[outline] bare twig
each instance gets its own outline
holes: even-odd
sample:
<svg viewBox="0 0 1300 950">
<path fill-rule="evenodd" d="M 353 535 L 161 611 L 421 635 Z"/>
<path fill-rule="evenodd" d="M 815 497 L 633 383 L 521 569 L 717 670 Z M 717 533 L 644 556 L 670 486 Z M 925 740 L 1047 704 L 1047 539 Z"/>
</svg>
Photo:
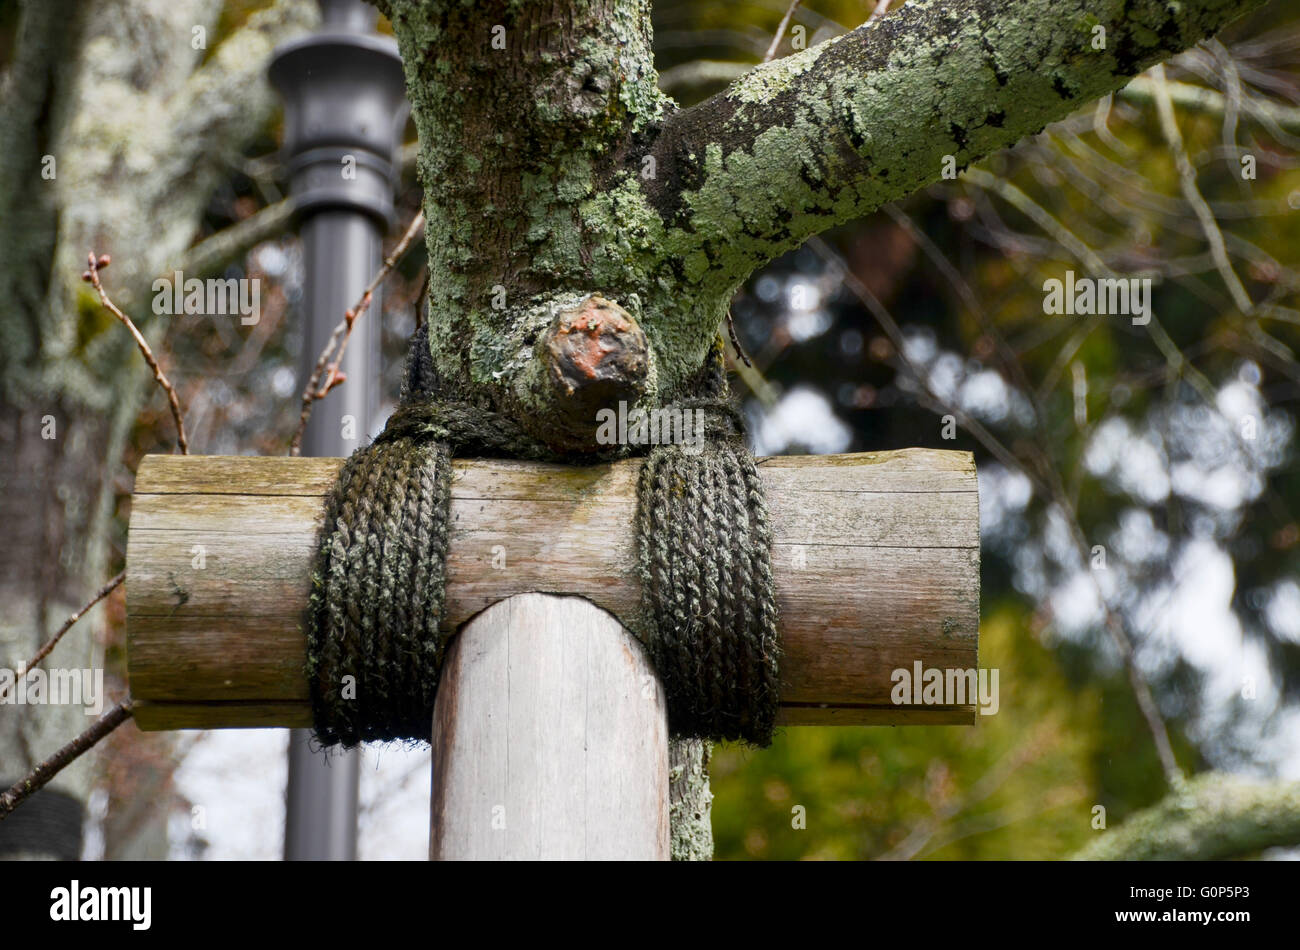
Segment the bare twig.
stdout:
<svg viewBox="0 0 1300 950">
<path fill-rule="evenodd" d="M 302 394 L 299 424 L 291 443 L 289 455 L 296 457 L 300 454 L 302 441 L 315 401 L 322 399 L 336 386 L 344 382 L 346 378 L 339 370 L 353 326 L 369 307 L 375 291 L 405 254 L 424 225 L 424 215 L 422 210 L 414 217 L 403 236 L 372 279 L 355 305 L 346 312 L 343 319 L 333 330 L 315 365 Z"/>
<path fill-rule="evenodd" d="M 1181 109 L 1227 118 L 1233 108 L 1228 96 L 1214 89 L 1166 79 L 1165 87 L 1170 100 Z M 1243 99 L 1241 107 L 1242 116 L 1266 126 L 1276 128 L 1286 133 L 1300 133 L 1300 108 L 1257 98 Z M 1138 76 L 1117 94 L 1136 104 L 1154 103 L 1158 94 L 1156 90 L 1157 80 L 1146 76 Z"/>
<path fill-rule="evenodd" d="M 1254 308 L 1253 302 L 1233 269 L 1228 257 L 1223 235 L 1212 211 L 1199 191 L 1196 181 L 1196 173 L 1187 154 L 1182 136 L 1177 124 L 1162 65 L 1158 65 L 1152 69 L 1154 99 L 1159 114 L 1162 131 L 1173 154 L 1183 193 L 1201 225 L 1220 274 L 1238 309 L 1244 314 L 1251 314 Z"/>
<path fill-rule="evenodd" d="M 0 821 L 4 820 L 19 804 L 42 787 L 74 760 L 92 748 L 105 737 L 132 716 L 132 705 L 129 698 L 113 707 L 92 725 L 0 795 Z"/>
<path fill-rule="evenodd" d="M 24 672 L 33 669 L 50 653 L 69 629 L 95 605 L 123 583 L 125 576 L 125 570 L 117 575 L 102 587 L 96 593 L 86 604 L 69 616 L 54 634 L 36 653 L 24 666 Z M 0 690 L 0 702 L 4 699 L 6 693 Z"/>
<path fill-rule="evenodd" d="M 155 379 L 166 393 L 177 431 L 178 445 L 182 454 L 188 454 L 188 444 L 180 405 L 175 389 L 161 369 L 148 344 L 133 322 L 110 300 L 100 280 L 99 271 L 108 266 L 111 260 L 108 255 L 97 255 L 92 251 L 88 256 L 88 270 L 83 273 L 82 278 L 95 288 L 103 305 L 126 326 L 153 372 Z"/>
<path fill-rule="evenodd" d="M 726 316 L 726 321 L 731 342 L 737 356 L 747 367 L 752 367 L 753 364 L 741 345 L 737 333 L 732 313 L 729 307 Z"/>
<path fill-rule="evenodd" d="M 769 63 L 774 57 L 777 49 L 795 12 L 800 5 L 801 0 L 793 0 L 781 21 L 768 49 L 763 58 L 762 63 Z"/>
<path fill-rule="evenodd" d="M 888 12 L 892 0 L 878 0 L 872 12 L 867 21 L 869 23 L 878 19 Z"/>
<path fill-rule="evenodd" d="M 704 60 L 696 60 L 667 68 L 659 74 L 659 86 L 665 93 L 676 94 L 679 90 L 713 83 L 730 83 L 753 68 L 752 63 Z"/>
</svg>

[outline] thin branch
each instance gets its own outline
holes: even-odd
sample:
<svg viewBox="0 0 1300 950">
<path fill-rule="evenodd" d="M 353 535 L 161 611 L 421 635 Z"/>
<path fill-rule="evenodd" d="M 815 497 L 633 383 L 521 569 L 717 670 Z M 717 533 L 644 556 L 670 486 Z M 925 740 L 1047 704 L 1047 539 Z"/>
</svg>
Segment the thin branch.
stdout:
<svg viewBox="0 0 1300 950">
<path fill-rule="evenodd" d="M 866 23 L 870 23 L 880 18 L 888 11 L 891 4 L 891 0 L 878 0 Z"/>
<path fill-rule="evenodd" d="M 939 831 L 956 817 L 995 794 L 1021 766 L 1038 758 L 1055 733 L 1047 725 L 1040 725 L 1028 741 L 1007 752 L 983 775 L 971 785 L 967 794 L 959 799 L 953 799 L 932 808 L 932 815 L 918 823 L 903 841 L 877 859 L 886 861 L 911 859 L 921 852 Z"/>
<path fill-rule="evenodd" d="M 736 329 L 733 315 L 729 307 L 726 314 L 726 321 L 732 346 L 736 355 L 743 364 L 747 367 L 752 367 L 752 363 L 749 357 L 744 350 L 739 340 Z"/>
<path fill-rule="evenodd" d="M 109 298 L 101 282 L 99 271 L 108 266 L 111 260 L 108 255 L 97 255 L 92 251 L 88 256 L 89 269 L 81 275 L 85 281 L 92 284 L 104 306 L 126 326 L 153 372 L 155 379 L 166 393 L 177 432 L 178 445 L 182 454 L 188 454 L 188 445 L 181 408 L 175 389 L 161 369 L 146 340 L 134 324 Z"/>
<path fill-rule="evenodd" d="M 69 616 L 54 634 L 24 666 L 24 673 L 36 667 L 54 648 L 69 629 L 77 622 L 94 606 L 125 581 L 125 570 L 117 575 L 98 590 L 86 604 Z M 0 690 L 0 701 L 4 700 L 6 693 Z"/>
<path fill-rule="evenodd" d="M 129 699 L 116 705 L 92 725 L 0 795 L 0 821 L 4 820 L 23 801 L 46 784 L 68 765 L 90 749 L 132 716 L 132 705 Z"/>
<path fill-rule="evenodd" d="M 1236 274 L 1228 258 L 1223 235 L 1211 210 L 1197 187 L 1195 171 L 1187 154 L 1183 139 L 1179 130 L 1166 84 L 1163 64 L 1150 70 L 1154 81 L 1153 89 L 1163 134 L 1174 156 L 1184 196 L 1193 209 L 1202 227 L 1221 276 L 1239 310 L 1246 315 L 1255 309 L 1252 301 Z"/>
<path fill-rule="evenodd" d="M 284 232 L 292 220 L 294 209 L 292 199 L 286 199 L 261 209 L 240 221 L 208 237 L 192 247 L 184 254 L 181 270 L 193 276 L 204 276 L 221 272 L 226 266 L 259 244 Z"/>
<path fill-rule="evenodd" d="M 705 60 L 694 60 L 666 69 L 659 73 L 659 86 L 664 92 L 671 93 L 679 89 L 721 82 L 730 83 L 753 68 L 752 63 Z"/>
<path fill-rule="evenodd" d="M 1232 107 L 1229 98 L 1215 89 L 1166 79 L 1165 86 L 1170 100 L 1180 108 L 1214 117 L 1227 116 Z M 1300 133 L 1300 108 L 1259 99 L 1242 97 L 1241 111 L 1244 116 L 1268 127 L 1275 127 L 1287 133 Z M 1146 76 L 1136 78 L 1118 93 L 1122 98 L 1138 104 L 1154 104 L 1157 100 L 1157 80 Z"/>
<path fill-rule="evenodd" d="M 792 0 L 762 60 L 763 63 L 768 63 L 774 58 L 776 51 L 795 12 L 803 0 Z"/>
<path fill-rule="evenodd" d="M 336 386 L 342 384 L 346 378 L 339 370 L 355 322 L 364 314 L 370 305 L 375 291 L 409 249 L 417 235 L 422 233 L 425 219 L 422 211 L 416 214 L 401 239 L 370 282 L 355 305 L 346 312 L 342 321 L 334 328 L 313 369 L 302 395 L 299 424 L 291 443 L 290 455 L 296 457 L 300 454 L 302 441 L 315 401 L 322 399 Z"/>
</svg>

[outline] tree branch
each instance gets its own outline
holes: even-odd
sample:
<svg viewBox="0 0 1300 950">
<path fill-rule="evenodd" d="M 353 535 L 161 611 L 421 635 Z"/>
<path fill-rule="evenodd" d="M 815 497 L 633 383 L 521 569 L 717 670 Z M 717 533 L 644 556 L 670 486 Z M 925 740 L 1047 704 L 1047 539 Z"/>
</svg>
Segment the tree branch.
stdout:
<svg viewBox="0 0 1300 950">
<path fill-rule="evenodd" d="M 27 776 L 16 783 L 0 795 L 0 820 L 4 819 L 23 801 L 45 785 L 74 760 L 92 748 L 101 740 L 132 716 L 133 712 L 130 700 L 125 700 L 112 708 L 88 728 L 39 765 Z"/>
<path fill-rule="evenodd" d="M 1188 111 L 1221 118 L 1231 108 L 1227 97 L 1217 90 L 1187 83 L 1167 80 L 1165 85 L 1169 98 L 1175 106 Z M 1300 108 L 1249 96 L 1242 102 L 1242 116 L 1267 126 L 1273 126 L 1287 133 L 1300 135 Z M 1118 92 L 1121 97 L 1136 104 L 1147 105 L 1156 103 L 1156 79 L 1139 76 Z"/>
<path fill-rule="evenodd" d="M 246 24 L 225 38 L 207 62 L 187 78 L 183 87 L 171 98 L 169 152 L 159 171 L 180 178 L 216 171 L 231 143 L 248 140 L 274 108 L 275 100 L 266 77 L 266 66 L 275 45 L 312 27 L 317 19 L 316 5 L 305 0 L 276 0 L 270 6 L 251 15 Z"/>
<path fill-rule="evenodd" d="M 1122 87 L 1135 73 L 1188 47 L 1259 5 L 1263 0 L 1193 0 L 1175 5 L 1153 0 L 1021 0 L 1015 4 L 978 0 L 959 6 L 939 0 L 913 0 L 894 13 L 806 51 L 756 68 L 711 99 L 668 120 L 653 147 L 660 173 L 642 187 L 669 229 L 669 237 L 692 236 L 702 249 L 695 275 L 698 283 L 717 278 L 733 287 L 759 266 L 823 230 L 868 213 L 941 177 L 945 164 L 962 167 L 1039 130 L 1083 104 Z"/>
<path fill-rule="evenodd" d="M 299 424 L 291 441 L 289 454 L 295 457 L 300 454 L 301 445 L 315 400 L 324 399 L 334 387 L 344 382 L 346 377 L 339 370 L 354 324 L 369 308 L 375 291 L 409 249 L 417 236 L 422 233 L 425 222 L 424 212 L 419 212 L 414 217 L 396 246 L 373 277 L 354 306 L 345 313 L 343 319 L 336 325 L 319 356 L 302 394 Z"/>
<path fill-rule="evenodd" d="M 110 263 L 109 255 L 98 256 L 92 251 L 88 256 L 88 269 L 83 274 L 83 279 L 94 287 L 102 305 L 112 313 L 129 331 L 149 367 L 153 372 L 155 380 L 165 393 L 176 428 L 178 445 L 182 454 L 188 454 L 188 444 L 183 415 L 176 390 L 163 371 L 144 337 L 130 318 L 111 301 L 102 285 L 99 271 Z"/>
<path fill-rule="evenodd" d="M 1191 779 L 1155 805 L 1133 815 L 1116 828 L 1102 833 L 1097 840 L 1077 853 L 1074 858 L 1084 860 L 1221 860 L 1254 855 L 1268 848 L 1300 845 L 1300 784 L 1281 782 L 1261 783 L 1219 773 L 1208 773 Z"/>
<path fill-rule="evenodd" d="M 281 235 L 289 229 L 294 211 L 292 199 L 285 199 L 261 209 L 246 218 L 207 237 L 185 252 L 180 269 L 192 277 L 204 277 L 221 273 L 230 264 L 262 242 Z"/>
<path fill-rule="evenodd" d="M 74 625 L 93 607 L 124 582 L 126 574 L 122 571 L 100 588 L 87 603 L 70 615 L 58 629 L 23 667 L 24 674 L 38 666 L 60 641 L 66 632 Z M 7 691 L 0 691 L 0 702 L 8 695 Z"/>
</svg>

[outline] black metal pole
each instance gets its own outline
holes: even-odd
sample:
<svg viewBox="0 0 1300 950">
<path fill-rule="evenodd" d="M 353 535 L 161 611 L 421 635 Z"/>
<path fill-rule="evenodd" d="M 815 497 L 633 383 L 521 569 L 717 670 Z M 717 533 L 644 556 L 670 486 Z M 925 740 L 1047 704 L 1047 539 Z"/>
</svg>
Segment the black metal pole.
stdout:
<svg viewBox="0 0 1300 950">
<path fill-rule="evenodd" d="M 377 14 L 359 0 L 321 0 L 321 30 L 277 49 L 270 76 L 285 101 L 285 152 L 291 173 L 291 191 L 299 218 L 305 270 L 303 385 L 335 326 L 356 302 L 381 263 L 382 238 L 392 218 L 393 158 L 406 115 L 401 65 L 395 41 L 373 33 Z M 309 730 L 291 730 L 284 855 L 287 860 L 354 860 L 357 849 L 356 819 L 359 781 L 359 752 L 325 755 L 311 749 Z M 304 456 L 347 456 L 367 439 L 380 404 L 378 387 L 381 300 L 377 292 L 366 316 L 355 324 L 341 369 L 347 381 L 315 408 L 303 437 Z"/>
</svg>

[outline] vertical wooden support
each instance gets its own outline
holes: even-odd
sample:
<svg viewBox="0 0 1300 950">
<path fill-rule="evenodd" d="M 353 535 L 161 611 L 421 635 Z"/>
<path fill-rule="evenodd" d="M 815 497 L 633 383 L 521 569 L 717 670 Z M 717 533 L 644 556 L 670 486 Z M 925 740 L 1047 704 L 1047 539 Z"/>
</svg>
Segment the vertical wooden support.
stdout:
<svg viewBox="0 0 1300 950">
<path fill-rule="evenodd" d="M 613 616 L 583 598 L 526 592 L 497 602 L 467 623 L 450 644 L 441 678 L 432 725 L 433 760 L 430 855 L 434 859 L 531 859 L 644 860 L 669 858 L 669 786 L 666 708 L 663 690 L 641 645 Z"/>
</svg>

